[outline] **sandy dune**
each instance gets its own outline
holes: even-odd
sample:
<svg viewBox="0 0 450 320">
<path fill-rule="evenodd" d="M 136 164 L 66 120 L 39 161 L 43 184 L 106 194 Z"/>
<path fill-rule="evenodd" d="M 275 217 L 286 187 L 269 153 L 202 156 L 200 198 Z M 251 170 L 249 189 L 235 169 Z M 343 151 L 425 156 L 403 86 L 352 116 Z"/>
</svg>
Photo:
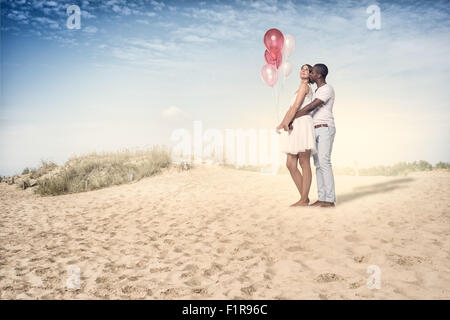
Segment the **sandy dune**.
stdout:
<svg viewBox="0 0 450 320">
<path fill-rule="evenodd" d="M 84 193 L 52 197 L 41 197 L 33 194 L 32 189 L 23 190 L 0 183 L 0 299 L 7 299 L 227 299 L 398 299 L 450 299 L 450 172 L 431 172 L 411 174 L 405 177 L 362 177 L 336 176 L 338 204 L 337 208 L 288 208 L 298 198 L 295 186 L 288 175 L 266 175 L 210 165 L 202 165 L 190 171 L 178 172 L 173 169 L 135 183 Z M 66 287 L 69 266 L 77 266 L 81 273 L 81 288 L 77 290 Z M 381 273 L 380 289 L 368 289 L 369 265 L 379 266 Z M 311 199 L 316 200 L 316 187 L 313 181 Z"/>
</svg>

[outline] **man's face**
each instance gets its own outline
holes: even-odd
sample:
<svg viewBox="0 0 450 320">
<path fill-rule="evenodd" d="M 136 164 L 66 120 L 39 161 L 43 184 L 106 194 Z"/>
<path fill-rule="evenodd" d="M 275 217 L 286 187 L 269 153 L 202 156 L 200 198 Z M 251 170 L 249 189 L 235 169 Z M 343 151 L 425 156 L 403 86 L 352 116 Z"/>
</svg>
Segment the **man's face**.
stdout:
<svg viewBox="0 0 450 320">
<path fill-rule="evenodd" d="M 312 71 L 310 75 L 310 79 L 315 82 L 316 82 L 317 79 L 319 75 L 315 66 L 314 68 L 313 66 Z"/>
</svg>

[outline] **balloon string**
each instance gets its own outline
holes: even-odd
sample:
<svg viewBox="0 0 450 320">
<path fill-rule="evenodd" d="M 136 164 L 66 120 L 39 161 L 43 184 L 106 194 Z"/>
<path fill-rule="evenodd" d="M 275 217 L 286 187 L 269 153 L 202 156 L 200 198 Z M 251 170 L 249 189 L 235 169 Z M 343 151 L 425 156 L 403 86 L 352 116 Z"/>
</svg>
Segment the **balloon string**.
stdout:
<svg viewBox="0 0 450 320">
<path fill-rule="evenodd" d="M 283 81 L 277 81 L 276 88 L 276 100 L 277 118 L 278 122 L 280 122 L 280 120 L 279 101 L 282 89 L 284 88 L 284 83 L 285 79 L 283 75 Z M 279 73 L 279 69 L 277 69 L 277 73 Z"/>
<path fill-rule="evenodd" d="M 279 124 L 280 122 L 280 111 L 278 107 L 278 97 L 279 99 L 278 92 L 278 87 L 279 87 L 278 83 L 276 84 L 275 85 L 275 104 L 277 111 L 277 120 Z M 277 68 L 277 72 L 278 74 L 278 70 Z"/>
<path fill-rule="evenodd" d="M 273 97 L 275 101 L 275 109 L 276 107 L 276 83 L 273 87 Z M 278 125 L 280 121 L 279 122 L 279 117 L 278 112 L 276 109 L 276 114 Z"/>
</svg>

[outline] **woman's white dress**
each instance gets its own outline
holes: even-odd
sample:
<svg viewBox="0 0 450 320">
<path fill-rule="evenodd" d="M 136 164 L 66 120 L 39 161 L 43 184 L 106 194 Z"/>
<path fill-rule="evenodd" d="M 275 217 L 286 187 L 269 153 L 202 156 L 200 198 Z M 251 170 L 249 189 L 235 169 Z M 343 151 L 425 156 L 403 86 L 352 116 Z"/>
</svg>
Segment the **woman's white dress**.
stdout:
<svg viewBox="0 0 450 320">
<path fill-rule="evenodd" d="M 306 115 L 295 119 L 293 123 L 293 129 L 289 133 L 288 137 L 284 146 L 283 151 L 285 153 L 293 154 L 297 154 L 300 152 L 304 152 L 309 149 L 312 155 L 316 153 L 316 149 L 315 136 L 312 117 L 311 115 Z M 298 110 L 303 108 L 314 100 L 314 92 L 313 88 L 309 84 L 309 91 L 307 95 L 306 95 L 302 104 Z M 294 103 L 297 95 L 297 91 L 291 101 L 290 106 Z"/>
</svg>

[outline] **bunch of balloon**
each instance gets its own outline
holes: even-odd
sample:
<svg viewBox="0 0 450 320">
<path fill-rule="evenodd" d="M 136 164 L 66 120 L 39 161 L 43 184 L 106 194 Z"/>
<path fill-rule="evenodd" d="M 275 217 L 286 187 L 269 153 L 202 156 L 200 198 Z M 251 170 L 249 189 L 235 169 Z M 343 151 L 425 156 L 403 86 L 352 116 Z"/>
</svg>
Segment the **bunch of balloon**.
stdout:
<svg viewBox="0 0 450 320">
<path fill-rule="evenodd" d="M 278 92 L 278 88 L 275 88 L 274 87 L 278 80 L 278 69 L 282 63 L 282 51 L 284 44 L 284 37 L 280 30 L 272 28 L 265 33 L 263 41 L 266 48 L 264 56 L 266 63 L 261 70 L 261 75 L 262 79 L 266 84 L 274 89 L 275 101 L 276 104 L 277 118 L 279 118 L 278 109 L 278 103 L 279 99 Z"/>
<path fill-rule="evenodd" d="M 274 92 L 278 122 L 280 117 L 278 108 L 279 98 L 279 92 L 278 87 L 274 87 L 278 80 L 278 70 L 281 70 L 283 77 L 283 82 L 282 86 L 284 86 L 286 78 L 288 77 L 292 70 L 292 63 L 282 60 L 290 56 L 295 48 L 295 38 L 291 35 L 284 36 L 280 30 L 273 28 L 267 31 L 264 36 L 264 44 L 267 49 L 264 54 L 266 65 L 263 66 L 261 70 L 261 76 L 263 81 L 268 85 L 274 89 Z"/>
</svg>

